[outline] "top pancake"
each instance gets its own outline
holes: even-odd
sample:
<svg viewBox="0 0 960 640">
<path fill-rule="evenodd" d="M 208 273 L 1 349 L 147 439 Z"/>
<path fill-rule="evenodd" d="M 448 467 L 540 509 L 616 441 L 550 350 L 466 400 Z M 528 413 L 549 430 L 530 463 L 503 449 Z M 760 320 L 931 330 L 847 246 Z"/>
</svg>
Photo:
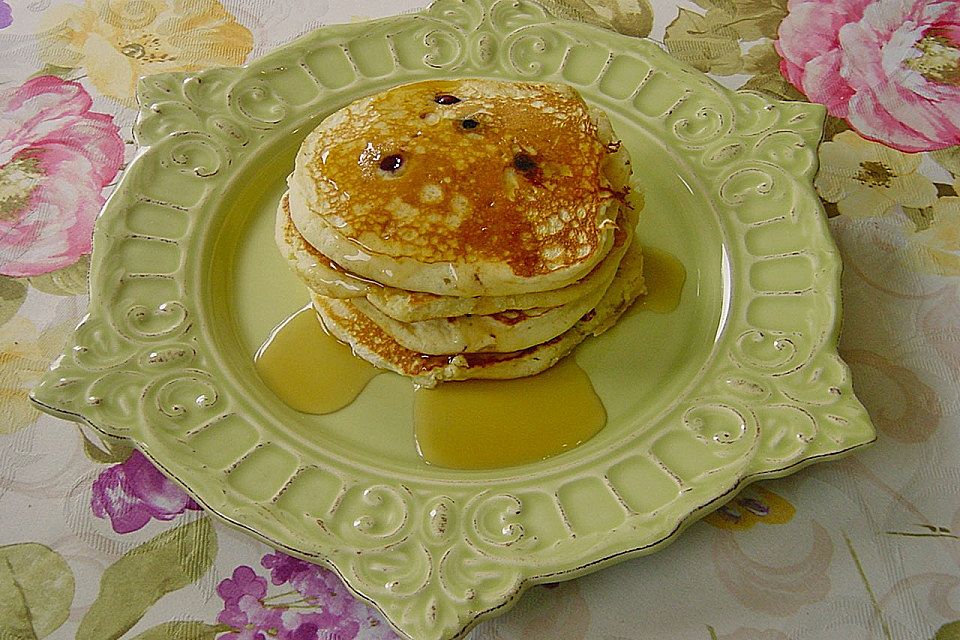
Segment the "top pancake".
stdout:
<svg viewBox="0 0 960 640">
<path fill-rule="evenodd" d="M 603 171 L 605 163 L 616 148 L 609 123 L 599 111 L 590 109 L 573 89 L 560 85 L 470 79 L 451 81 L 430 81 L 400 86 L 353 103 L 325 119 L 304 141 L 289 180 L 291 218 L 302 236 L 320 252 L 355 274 L 396 288 L 455 296 L 503 295 L 555 289 L 578 280 L 603 258 L 612 245 L 617 199 L 624 197 L 621 185 L 612 185 Z"/>
</svg>

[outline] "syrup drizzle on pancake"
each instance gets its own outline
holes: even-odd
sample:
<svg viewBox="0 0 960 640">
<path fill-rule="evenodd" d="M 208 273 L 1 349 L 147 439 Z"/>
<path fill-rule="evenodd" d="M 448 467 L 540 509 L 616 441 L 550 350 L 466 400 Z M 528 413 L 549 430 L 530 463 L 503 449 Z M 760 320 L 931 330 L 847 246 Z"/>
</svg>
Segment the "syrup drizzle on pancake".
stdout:
<svg viewBox="0 0 960 640">
<path fill-rule="evenodd" d="M 375 253 L 386 253 L 386 242 L 401 255 L 430 263 L 461 260 L 492 260 L 507 264 L 517 276 L 531 277 L 585 260 L 602 241 L 603 230 L 596 219 L 604 204 L 625 194 L 612 192 L 600 171 L 609 150 L 599 137 L 588 108 L 577 94 L 559 86 L 516 83 L 510 93 L 484 95 L 474 81 L 427 81 L 394 88 L 372 98 L 360 114 L 345 109 L 341 118 L 324 129 L 322 150 L 306 160 L 304 168 L 330 208 L 324 215 L 337 231 Z"/>
</svg>

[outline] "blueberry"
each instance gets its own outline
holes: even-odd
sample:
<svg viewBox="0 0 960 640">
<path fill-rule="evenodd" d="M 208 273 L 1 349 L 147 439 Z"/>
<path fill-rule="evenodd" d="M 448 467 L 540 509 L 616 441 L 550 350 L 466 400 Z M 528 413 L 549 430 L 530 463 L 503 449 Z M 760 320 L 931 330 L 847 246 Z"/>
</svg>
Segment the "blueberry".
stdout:
<svg viewBox="0 0 960 640">
<path fill-rule="evenodd" d="M 468 130 L 477 128 L 480 123 L 473 119 L 469 118 L 465 119 L 461 122 L 461 127 Z"/>
<path fill-rule="evenodd" d="M 531 171 L 537 167 L 536 161 L 529 155 L 525 153 L 518 153 L 514 156 L 513 165 L 516 170 L 523 172 Z"/>
<path fill-rule="evenodd" d="M 379 165 L 380 169 L 386 172 L 394 172 L 400 169 L 403 164 L 403 157 L 399 154 L 392 154 L 385 157 L 381 160 Z"/>
<path fill-rule="evenodd" d="M 434 101 L 439 104 L 444 105 L 450 105 L 455 104 L 461 101 L 458 97 L 448 94 L 440 94 L 435 97 Z"/>
</svg>

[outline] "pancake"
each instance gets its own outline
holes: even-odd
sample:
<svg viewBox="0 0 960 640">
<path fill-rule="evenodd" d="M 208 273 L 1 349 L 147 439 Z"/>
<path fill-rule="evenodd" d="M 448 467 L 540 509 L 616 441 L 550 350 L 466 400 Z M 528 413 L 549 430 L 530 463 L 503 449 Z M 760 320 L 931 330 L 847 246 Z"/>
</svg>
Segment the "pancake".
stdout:
<svg viewBox="0 0 960 640">
<path fill-rule="evenodd" d="M 385 288 L 378 283 L 359 277 L 342 268 L 311 245 L 302 237 L 290 218 L 289 195 L 284 193 L 278 206 L 275 227 L 275 240 L 282 256 L 296 275 L 303 281 L 310 290 L 324 296 L 342 298 L 364 296 L 374 290 Z"/>
<path fill-rule="evenodd" d="M 312 295 L 313 304 L 328 331 L 334 336 L 349 345 L 357 355 L 379 367 L 410 377 L 420 386 L 431 387 L 443 381 L 474 379 L 509 379 L 533 375 L 549 368 L 590 335 L 598 335 L 611 327 L 636 298 L 645 291 L 642 273 L 642 253 L 635 243 L 626 253 L 611 284 L 593 310 L 587 313 L 571 328 L 553 339 L 526 349 L 507 353 L 468 353 L 453 355 L 428 355 L 405 348 L 356 307 L 353 300 Z"/>
<path fill-rule="evenodd" d="M 611 249 L 618 205 L 625 198 L 628 168 L 604 113 L 588 107 L 574 90 L 562 85 L 469 79 L 423 82 L 400 86 L 353 103 L 326 118 L 304 141 L 288 182 L 290 215 L 297 230 L 307 243 L 348 273 L 390 287 L 445 296 L 505 296 L 559 289 L 585 277 Z"/>
<path fill-rule="evenodd" d="M 445 296 L 386 287 L 348 272 L 314 248 L 300 235 L 290 218 L 288 199 L 286 193 L 279 203 L 276 222 L 276 241 L 281 253 L 298 277 L 313 291 L 323 296 L 344 298 L 365 297 L 370 304 L 389 318 L 402 322 L 416 322 L 438 318 L 448 318 L 471 315 L 489 315 L 510 311 L 559 307 L 582 300 L 597 289 L 608 286 L 632 237 L 639 213 L 631 206 L 622 206 L 614 236 L 614 247 L 589 274 L 575 283 L 556 290 L 504 296 L 481 296 L 469 297 Z"/>
<path fill-rule="evenodd" d="M 609 272 L 602 278 L 592 278 L 592 285 L 581 297 L 554 307 L 537 307 L 525 309 L 510 309 L 490 314 L 472 314 L 408 322 L 399 321 L 382 312 L 366 298 L 353 298 L 353 304 L 403 347 L 426 354 L 453 354 L 467 352 L 505 352 L 521 350 L 549 340 L 571 328 L 582 316 L 595 307 L 611 283 L 623 256 L 633 240 L 637 215 L 631 208 L 623 207 L 624 215 L 618 216 L 618 227 L 615 234 L 614 247 L 595 270 Z M 600 265 L 612 265 L 611 269 L 603 270 Z"/>
<path fill-rule="evenodd" d="M 603 287 L 573 302 L 557 307 L 506 311 L 494 314 L 432 319 L 407 323 L 390 318 L 363 298 L 352 298 L 352 303 L 358 311 L 367 316 L 403 347 L 426 354 L 439 355 L 469 352 L 500 352 L 521 350 L 549 340 L 570 328 L 581 317 L 595 306 L 607 288 Z"/>
<path fill-rule="evenodd" d="M 352 273 L 326 256 L 306 241 L 292 221 L 288 194 L 284 194 L 278 206 L 275 239 L 281 253 L 296 274 L 311 290 L 328 297 L 350 297 L 365 296 L 370 303 L 389 317 L 402 322 L 415 322 L 429 319 L 471 315 L 488 315 L 510 310 L 556 307 L 581 299 L 603 282 L 609 282 L 616 270 L 620 256 L 614 252 L 606 256 L 583 278 L 569 285 L 553 290 L 507 295 L 463 296 L 447 296 L 390 287 Z M 608 155 L 604 163 L 603 174 L 620 191 L 626 190 L 630 171 L 630 157 L 624 148 L 617 148 Z M 643 206 L 642 194 L 635 192 L 639 210 Z M 630 228 L 636 225 L 637 212 L 632 210 Z M 624 228 L 618 216 L 616 221 L 618 229 Z"/>
<path fill-rule="evenodd" d="M 643 290 L 642 253 L 633 241 L 639 212 L 628 204 L 630 160 L 603 113 L 587 106 L 573 89 L 560 85 L 472 80 L 423 82 L 397 87 L 350 104 L 324 120 L 303 142 L 276 215 L 276 242 L 284 257 L 309 288 L 314 305 L 328 330 L 372 364 L 409 376 L 422 385 L 473 378 L 513 378 L 535 374 L 554 364 L 587 336 L 605 331 Z"/>
</svg>

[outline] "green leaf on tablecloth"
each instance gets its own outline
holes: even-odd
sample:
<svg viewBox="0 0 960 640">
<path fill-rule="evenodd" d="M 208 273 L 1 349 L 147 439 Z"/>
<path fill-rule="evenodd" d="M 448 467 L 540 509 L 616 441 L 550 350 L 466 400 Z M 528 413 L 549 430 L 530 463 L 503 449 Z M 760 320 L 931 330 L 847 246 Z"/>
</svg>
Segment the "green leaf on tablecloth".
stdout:
<svg viewBox="0 0 960 640">
<path fill-rule="evenodd" d="M 72 67 L 66 67 L 49 64 L 47 64 L 30 77 L 51 76 L 55 76 L 64 79 L 69 79 L 74 73 L 76 69 Z"/>
<path fill-rule="evenodd" d="M 727 17 L 723 23 L 733 28 L 743 40 L 751 41 L 763 38 L 777 39 L 778 33 L 778 28 L 787 14 L 787 0 L 694 0 L 697 4 L 703 8 Z"/>
<path fill-rule="evenodd" d="M 960 620 L 945 624 L 939 628 L 934 637 L 933 640 L 960 640 Z"/>
<path fill-rule="evenodd" d="M 215 532 L 207 517 L 202 518 L 162 533 L 130 551 L 105 570 L 101 578 L 99 594 L 80 624 L 75 640 L 116 640 L 132 628 L 161 597 L 195 582 L 210 568 L 217 552 L 217 541 Z"/>
<path fill-rule="evenodd" d="M 45 293 L 56 295 L 69 296 L 86 294 L 88 290 L 89 255 L 84 255 L 75 263 L 67 267 L 28 279 L 31 286 Z"/>
<path fill-rule="evenodd" d="M 23 303 L 26 298 L 27 292 L 27 285 L 21 280 L 16 278 L 5 276 L 0 276 L 0 324 L 4 324 L 18 312 Z"/>
<path fill-rule="evenodd" d="M 821 203 L 826 213 L 828 218 L 832 218 L 840 215 L 840 211 L 835 203 L 828 202 L 821 199 Z"/>
<path fill-rule="evenodd" d="M 740 89 L 757 91 L 777 99 L 792 101 L 806 101 L 806 97 L 778 73 L 768 73 L 758 74 L 749 79 Z"/>
<path fill-rule="evenodd" d="M 134 637 L 133 640 L 213 640 L 218 634 L 233 630 L 229 626 L 221 624 L 213 625 L 197 621 L 173 621 L 158 625 Z"/>
<path fill-rule="evenodd" d="M 933 183 L 937 189 L 938 198 L 950 197 L 954 197 L 960 195 L 953 185 L 950 185 L 942 183 Z"/>
<path fill-rule="evenodd" d="M 783 100 L 800 101 L 806 101 L 806 97 L 781 75 L 779 66 L 781 60 L 772 43 L 767 42 L 755 45 L 743 56 L 743 72 L 754 75 L 741 88 L 760 92 L 772 97 Z"/>
<path fill-rule="evenodd" d="M 0 633 L 0 637 L 21 640 L 36 640 L 37 636 L 31 624 L 29 609 L 22 592 L 18 587 L 16 579 L 9 565 L 5 562 L 0 562 Z"/>
<path fill-rule="evenodd" d="M 824 124 L 824 131 L 823 140 L 832 140 L 834 136 L 844 131 L 850 130 L 849 124 L 843 119 L 828 115 L 825 119 Z"/>
<path fill-rule="evenodd" d="M 543 4 L 555 15 L 564 19 L 580 21 L 616 31 L 623 34 L 638 37 L 648 36 L 653 26 L 653 10 L 648 0 L 542 0 Z"/>
<path fill-rule="evenodd" d="M 737 32 L 725 23 L 728 16 L 716 11 L 710 11 L 704 16 L 681 7 L 677 18 L 666 28 L 664 43 L 669 51 L 677 58 L 692 65 L 699 70 L 720 75 L 732 75 L 741 71 L 743 63 Z"/>
<path fill-rule="evenodd" d="M 743 57 L 743 72 L 750 75 L 761 74 L 770 74 L 776 72 L 779 76 L 779 64 L 781 59 L 771 42 L 764 42 L 755 45 L 749 49 Z"/>
<path fill-rule="evenodd" d="M 934 220 L 933 207 L 916 208 L 908 207 L 903 207 L 903 210 L 907 217 L 914 225 L 915 232 L 920 232 L 930 228 Z"/>
<path fill-rule="evenodd" d="M 960 145 L 936 151 L 930 152 L 931 157 L 955 177 L 960 177 Z"/>
<path fill-rule="evenodd" d="M 82 428 L 78 428 L 82 438 L 84 451 L 88 458 L 95 462 L 103 464 L 112 464 L 124 462 L 129 457 L 134 448 L 125 440 L 118 440 L 114 442 L 104 438 L 99 445 L 93 442 Z"/>
<path fill-rule="evenodd" d="M 58 553 L 39 543 L 22 543 L 0 547 L 0 639 L 32 640 L 45 638 L 62 625 L 68 617 L 74 595 L 75 583 L 72 570 Z"/>
</svg>

